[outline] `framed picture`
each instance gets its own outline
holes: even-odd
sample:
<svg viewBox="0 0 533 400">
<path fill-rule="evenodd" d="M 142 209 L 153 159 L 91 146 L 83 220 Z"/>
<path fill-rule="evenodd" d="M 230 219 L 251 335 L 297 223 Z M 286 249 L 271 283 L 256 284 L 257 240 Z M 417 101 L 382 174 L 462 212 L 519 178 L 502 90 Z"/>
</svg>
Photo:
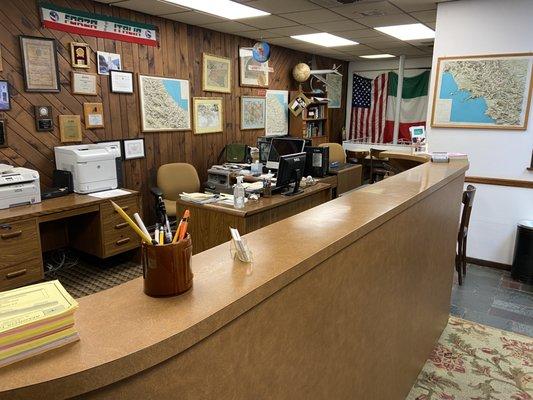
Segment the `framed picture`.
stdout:
<svg viewBox="0 0 533 400">
<path fill-rule="evenodd" d="M 124 160 L 138 159 L 145 157 L 145 147 L 143 138 L 136 139 L 132 139 L 124 140 L 123 144 L 124 152 L 123 150 Z"/>
<path fill-rule="evenodd" d="M 266 90 L 266 106 L 265 129 L 266 136 L 284 135 L 288 135 L 288 121 L 289 117 L 288 112 L 288 91 L 280 90 Z"/>
<path fill-rule="evenodd" d="M 30 92 L 60 92 L 60 87 L 59 72 L 57 58 L 57 48 L 55 39 L 26 36 L 19 36 L 21 51 L 25 91 Z"/>
<path fill-rule="evenodd" d="M 97 51 L 97 64 L 98 74 L 105 75 L 109 75 L 109 70 L 121 70 L 121 58 L 120 54 Z"/>
<path fill-rule="evenodd" d="M 110 88 L 111 92 L 116 93 L 132 94 L 134 92 L 133 87 L 133 73 L 131 72 L 125 71 L 109 70 L 110 84 Z"/>
<path fill-rule="evenodd" d="M 240 86 L 251 87 L 268 87 L 269 83 L 269 72 L 268 61 L 264 63 L 260 63 L 253 58 L 252 48 L 239 48 L 239 66 Z"/>
<path fill-rule="evenodd" d="M 290 102 L 289 107 L 289 109 L 294 116 L 296 116 L 300 115 L 305 108 L 311 103 L 311 100 L 306 96 L 302 93 L 300 93 Z"/>
<path fill-rule="evenodd" d="M 7 137 L 7 130 L 6 126 L 7 122 L 6 119 L 0 119 L 0 148 L 4 148 L 8 146 Z"/>
<path fill-rule="evenodd" d="M 231 60 L 228 58 L 211 55 L 203 53 L 203 63 L 202 86 L 202 90 L 205 91 L 227 93 L 231 93 Z"/>
<path fill-rule="evenodd" d="M 3 70 L 3 66 L 2 51 L 1 44 L 0 47 L 0 72 L 4 71 Z"/>
<path fill-rule="evenodd" d="M 10 93 L 9 82 L 6 80 L 0 80 L 0 111 L 6 111 L 11 109 Z"/>
<path fill-rule="evenodd" d="M 147 132 L 191 130 L 190 113 L 189 84 L 187 80 L 142 75 L 139 75 L 139 92 L 141 123 L 141 131 Z"/>
<path fill-rule="evenodd" d="M 83 68 L 87 69 L 90 68 L 89 61 L 90 63 L 90 53 L 91 51 L 89 45 L 85 43 L 72 42 L 70 43 L 71 57 L 71 63 L 72 67 L 77 68 Z"/>
<path fill-rule="evenodd" d="M 222 98 L 207 98 L 195 97 L 193 99 L 194 121 L 194 134 L 200 134 L 222 132 L 223 130 L 223 105 Z"/>
<path fill-rule="evenodd" d="M 265 112 L 266 102 L 265 97 L 251 96 L 241 96 L 241 123 L 240 130 L 261 129 L 265 129 Z"/>
<path fill-rule="evenodd" d="M 59 124 L 60 136 L 61 142 L 81 142 L 82 140 L 81 117 L 78 115 L 59 115 Z"/>
<path fill-rule="evenodd" d="M 517 53 L 515 54 L 503 54 L 451 57 L 442 57 L 438 59 L 435 81 L 431 122 L 431 127 L 444 128 L 466 128 L 512 130 L 526 130 L 531 100 L 532 89 L 533 53 Z"/>
<path fill-rule="evenodd" d="M 97 74 L 90 73 L 71 71 L 71 90 L 73 94 L 84 95 L 97 95 Z"/>
<path fill-rule="evenodd" d="M 336 109 L 341 108 L 342 100 L 342 86 L 343 76 L 337 74 L 331 73 L 326 75 L 326 84 L 327 96 L 330 100 L 328 104 L 328 109 Z"/>
<path fill-rule="evenodd" d="M 84 117 L 85 126 L 87 129 L 102 128 L 104 127 L 103 105 L 100 101 L 99 103 L 83 103 Z"/>
</svg>

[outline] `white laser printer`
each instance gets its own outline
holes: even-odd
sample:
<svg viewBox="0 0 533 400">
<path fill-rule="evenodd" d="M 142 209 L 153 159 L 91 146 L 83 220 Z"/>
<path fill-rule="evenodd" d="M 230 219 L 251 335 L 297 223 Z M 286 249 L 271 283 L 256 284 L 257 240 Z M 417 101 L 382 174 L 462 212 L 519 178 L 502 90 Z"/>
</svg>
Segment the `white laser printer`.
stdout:
<svg viewBox="0 0 533 400">
<path fill-rule="evenodd" d="M 68 171 L 72 172 L 74 192 L 81 194 L 85 194 L 112 189 L 116 189 L 118 185 L 117 176 L 116 158 L 120 156 L 120 148 L 117 146 L 111 146 L 105 143 L 93 144 L 62 146 L 54 148 L 56 164 L 56 169 Z"/>
<path fill-rule="evenodd" d="M 4 209 L 21 205 L 33 204 L 41 202 L 40 185 L 40 177 L 37 171 L 21 167 L 15 167 L 5 164 L 0 164 L 0 209 Z"/>
</svg>

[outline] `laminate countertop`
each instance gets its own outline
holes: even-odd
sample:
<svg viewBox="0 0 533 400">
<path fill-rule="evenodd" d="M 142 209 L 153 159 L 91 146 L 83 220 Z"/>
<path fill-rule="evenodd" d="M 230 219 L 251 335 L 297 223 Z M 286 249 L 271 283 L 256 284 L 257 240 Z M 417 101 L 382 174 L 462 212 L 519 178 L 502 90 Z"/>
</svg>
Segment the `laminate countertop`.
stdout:
<svg viewBox="0 0 533 400">
<path fill-rule="evenodd" d="M 246 235 L 255 260 L 252 266 L 231 259 L 228 242 L 193 256 L 192 263 L 194 282 L 192 290 L 178 297 L 164 298 L 152 298 L 143 294 L 141 277 L 116 287 L 79 299 L 79 309 L 76 314 L 76 325 L 81 341 L 0 369 L 0 398 L 18 399 L 41 398 L 63 398 L 78 395 L 108 385 L 152 367 L 182 352 L 212 334 L 322 262 L 414 204 L 463 175 L 469 166 L 467 161 L 453 161 L 446 164 L 427 163 L 375 184 L 368 186 Z"/>
</svg>

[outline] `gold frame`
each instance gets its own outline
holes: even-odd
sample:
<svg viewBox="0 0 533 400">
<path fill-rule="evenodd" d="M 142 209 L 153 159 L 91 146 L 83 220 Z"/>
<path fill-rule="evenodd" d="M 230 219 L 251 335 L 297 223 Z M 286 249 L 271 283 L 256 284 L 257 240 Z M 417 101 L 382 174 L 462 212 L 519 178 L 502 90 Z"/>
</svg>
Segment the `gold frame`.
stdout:
<svg viewBox="0 0 533 400">
<path fill-rule="evenodd" d="M 78 42 L 70 42 L 71 60 L 71 66 L 74 68 L 90 69 L 90 62 L 91 50 L 90 46 L 86 43 Z M 75 59 L 76 59 L 75 54 L 75 47 L 84 47 L 86 52 L 86 64 L 84 65 L 80 65 L 76 64 Z"/>
<path fill-rule="evenodd" d="M 511 130 L 527 130 L 529 111 L 531 103 L 531 99 L 533 88 L 533 52 L 526 52 L 522 53 L 501 53 L 486 55 L 451 56 L 438 58 L 434 83 L 433 90 L 432 108 L 431 115 L 431 128 L 451 128 L 482 129 Z M 435 122 L 435 108 L 439 84 L 439 77 L 441 77 L 441 62 L 451 60 L 458 60 L 482 58 L 507 58 L 510 57 L 532 57 L 532 65 L 530 77 L 529 87 L 526 94 L 527 98 L 526 105 L 526 109 L 524 117 L 524 122 L 522 126 L 500 125 L 471 125 L 466 123 L 464 124 L 451 124 Z"/>
<path fill-rule="evenodd" d="M 226 93 L 231 93 L 231 81 L 232 71 L 231 59 L 226 57 L 218 56 L 207 53 L 202 53 L 202 90 L 207 92 Z M 207 62 L 210 59 L 222 63 L 226 63 L 228 67 L 227 80 L 228 86 L 224 89 L 218 88 L 214 86 L 208 86 L 207 81 Z"/>
<path fill-rule="evenodd" d="M 254 96 L 242 95 L 240 101 L 240 130 L 256 130 L 265 129 L 266 117 L 266 97 L 262 96 Z M 263 126 L 258 128 L 254 127 L 255 128 L 243 128 L 243 101 L 246 97 L 247 98 L 259 99 L 263 101 Z"/>
<path fill-rule="evenodd" d="M 253 48 L 249 47 L 240 47 L 238 51 L 239 76 L 239 85 L 242 87 L 269 88 L 270 78 L 270 71 L 269 73 L 267 69 L 266 76 L 266 83 L 265 85 L 261 85 L 249 84 L 243 83 L 243 74 L 244 72 L 242 62 L 243 57 L 240 56 L 241 49 L 247 49 L 251 50 Z M 266 65 L 268 69 L 268 65 L 269 61 L 266 62 L 262 64 L 266 64 Z"/>
<path fill-rule="evenodd" d="M 82 140 L 81 115 L 59 115 L 59 123 L 60 139 L 62 143 L 73 142 L 81 142 Z M 71 123 L 71 122 L 76 124 L 76 128 L 77 130 L 75 138 L 68 138 L 65 134 L 66 124 Z M 74 119 L 77 121 L 69 121 L 69 119 Z"/>
<path fill-rule="evenodd" d="M 224 117 L 223 98 L 219 97 L 193 97 L 193 133 L 196 135 L 200 134 L 217 133 L 222 133 L 224 128 Z M 197 125 L 197 106 L 202 102 L 211 103 L 218 102 L 220 107 L 220 129 L 203 131 L 199 131 Z"/>
<path fill-rule="evenodd" d="M 72 94 L 90 96 L 94 96 L 98 95 L 97 90 L 97 82 L 98 76 L 97 74 L 85 72 L 71 71 L 71 90 Z M 78 75 L 89 75 L 95 77 L 94 92 L 81 92 L 76 90 L 75 87 L 75 76 Z"/>
<path fill-rule="evenodd" d="M 104 127 L 104 120 L 103 103 L 101 102 L 88 102 L 83 104 L 84 120 L 86 130 L 87 129 L 105 128 Z M 94 114 L 100 114 L 102 118 L 102 123 L 98 125 L 95 125 L 89 124 L 89 113 L 90 115 L 92 109 L 96 109 L 98 111 L 91 113 Z"/>
</svg>

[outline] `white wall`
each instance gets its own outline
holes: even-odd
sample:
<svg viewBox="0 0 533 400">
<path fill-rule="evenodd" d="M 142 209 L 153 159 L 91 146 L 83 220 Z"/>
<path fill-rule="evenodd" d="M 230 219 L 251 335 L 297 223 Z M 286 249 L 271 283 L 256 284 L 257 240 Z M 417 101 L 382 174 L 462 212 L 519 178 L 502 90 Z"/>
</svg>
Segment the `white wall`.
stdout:
<svg viewBox="0 0 533 400">
<path fill-rule="evenodd" d="M 462 0 L 457 2 L 442 3 L 438 5 L 436 31 L 433 59 L 433 76 L 438 57 L 468 55 L 526 52 L 533 52 L 533 0 Z M 466 175 L 526 180 L 533 181 L 533 172 L 527 171 L 531 158 L 533 146 L 533 112 L 530 111 L 528 131 L 513 131 L 428 128 L 428 143 L 431 151 L 442 151 L 463 152 L 469 154 L 470 168 Z M 467 255 L 475 258 L 508 264 L 512 262 L 516 224 L 519 219 L 533 219 L 533 189 L 526 189 L 476 184 L 477 192 L 473 210 Z M 434 75 L 431 80 L 429 98 L 433 99 L 434 87 Z M 432 104 L 431 100 L 428 109 L 428 123 L 430 120 Z"/>
</svg>

